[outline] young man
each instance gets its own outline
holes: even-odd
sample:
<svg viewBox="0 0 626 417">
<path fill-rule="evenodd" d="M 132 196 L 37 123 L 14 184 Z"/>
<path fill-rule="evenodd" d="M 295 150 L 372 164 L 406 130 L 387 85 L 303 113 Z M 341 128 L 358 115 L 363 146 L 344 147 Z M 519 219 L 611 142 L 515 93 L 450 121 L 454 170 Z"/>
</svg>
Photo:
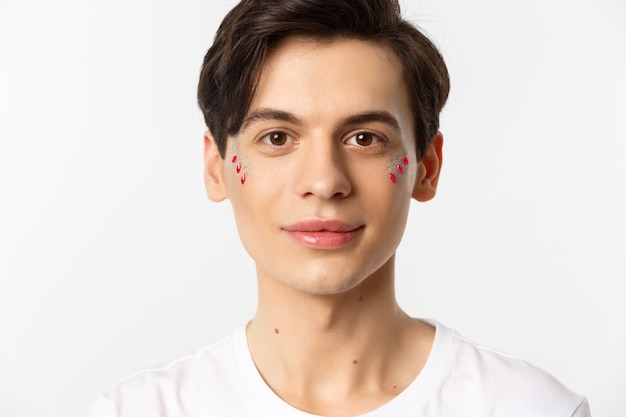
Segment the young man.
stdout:
<svg viewBox="0 0 626 417">
<path fill-rule="evenodd" d="M 211 201 L 230 199 L 242 242 L 256 264 L 259 293 L 258 309 L 252 321 L 218 342 L 162 368 L 141 372 L 117 384 L 100 399 L 91 416 L 129 417 L 160 416 L 440 416 L 589 416 L 587 403 L 544 372 L 523 361 L 474 344 L 439 324 L 409 317 L 398 307 L 394 292 L 394 255 L 404 232 L 411 198 L 425 202 L 435 195 L 442 159 L 442 139 L 438 119 L 450 88 L 445 64 L 433 44 L 400 16 L 396 0 L 244 0 L 226 16 L 204 61 L 199 86 L 199 102 L 209 128 L 205 136 L 205 185 Z"/>
</svg>

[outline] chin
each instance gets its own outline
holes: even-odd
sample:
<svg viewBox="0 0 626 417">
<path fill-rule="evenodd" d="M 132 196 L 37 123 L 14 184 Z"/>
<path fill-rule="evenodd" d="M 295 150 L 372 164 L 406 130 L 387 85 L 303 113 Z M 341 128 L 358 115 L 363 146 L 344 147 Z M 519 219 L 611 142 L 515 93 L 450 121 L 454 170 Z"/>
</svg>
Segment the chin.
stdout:
<svg viewBox="0 0 626 417">
<path fill-rule="evenodd" d="M 330 296 L 343 294 L 348 292 L 359 286 L 363 282 L 365 278 L 332 277 L 324 276 L 322 277 L 311 277 L 304 281 L 300 280 L 297 282 L 288 282 L 287 284 L 293 289 L 302 293 L 314 296 Z"/>
</svg>

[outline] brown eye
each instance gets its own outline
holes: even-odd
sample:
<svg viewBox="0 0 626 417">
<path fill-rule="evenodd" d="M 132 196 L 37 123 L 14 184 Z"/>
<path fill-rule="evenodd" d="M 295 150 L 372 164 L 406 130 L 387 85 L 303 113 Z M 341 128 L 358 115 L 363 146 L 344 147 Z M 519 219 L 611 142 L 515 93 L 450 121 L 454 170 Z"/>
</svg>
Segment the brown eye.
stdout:
<svg viewBox="0 0 626 417">
<path fill-rule="evenodd" d="M 363 132 L 356 135 L 356 143 L 362 146 L 366 146 L 370 145 L 373 141 L 373 136 L 372 134 Z"/>
<path fill-rule="evenodd" d="M 273 145 L 279 146 L 287 143 L 289 139 L 289 136 L 284 132 L 276 131 L 270 133 L 263 138 L 264 140 Z"/>
<path fill-rule="evenodd" d="M 370 146 L 380 141 L 378 136 L 370 132 L 359 132 L 353 136 L 348 140 L 349 144 L 351 141 L 352 143 L 363 147 Z"/>
</svg>

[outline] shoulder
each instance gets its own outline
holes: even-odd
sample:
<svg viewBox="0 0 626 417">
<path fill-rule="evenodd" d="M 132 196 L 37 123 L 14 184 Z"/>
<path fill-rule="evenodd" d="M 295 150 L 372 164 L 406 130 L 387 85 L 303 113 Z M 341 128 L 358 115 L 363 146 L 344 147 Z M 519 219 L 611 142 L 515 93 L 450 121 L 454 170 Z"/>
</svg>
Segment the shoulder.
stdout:
<svg viewBox="0 0 626 417">
<path fill-rule="evenodd" d="M 550 374 L 520 358 L 478 344 L 438 324 L 436 331 L 448 334 L 449 342 L 449 353 L 445 371 L 445 376 L 442 380 L 442 392 L 451 392 L 467 406 L 484 411 L 489 415 L 526 416 L 569 416 L 578 415 L 583 416 L 589 414 L 575 414 L 576 410 L 581 413 L 587 406 L 586 400 L 571 391 Z"/>
<path fill-rule="evenodd" d="M 193 404 L 201 407 L 204 401 L 210 401 L 209 397 L 222 395 L 221 391 L 236 384 L 236 366 L 233 351 L 232 333 L 214 343 L 195 350 L 184 356 L 165 365 L 152 368 L 135 373 L 117 382 L 102 395 L 92 410 L 90 417 L 111 416 L 123 417 L 127 416 L 150 415 L 154 416 L 177 415 L 183 405 Z"/>
</svg>

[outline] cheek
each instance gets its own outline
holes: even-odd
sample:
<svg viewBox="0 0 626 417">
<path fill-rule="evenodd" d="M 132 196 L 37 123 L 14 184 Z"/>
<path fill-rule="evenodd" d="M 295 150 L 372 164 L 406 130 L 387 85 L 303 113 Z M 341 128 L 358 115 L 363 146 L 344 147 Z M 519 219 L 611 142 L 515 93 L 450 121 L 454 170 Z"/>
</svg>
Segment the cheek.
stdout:
<svg viewBox="0 0 626 417">
<path fill-rule="evenodd" d="M 289 207 L 285 205 L 285 197 L 284 193 L 288 185 L 283 181 L 284 175 L 276 176 L 265 164 L 243 159 L 240 173 L 237 173 L 234 167 L 231 173 L 231 186 L 232 193 L 230 199 L 239 237 L 243 246 L 253 259 L 261 259 L 272 250 L 272 246 L 266 244 L 274 238 L 280 224 L 281 212 L 287 212 Z M 245 181 L 240 180 L 245 174 Z"/>
<path fill-rule="evenodd" d="M 395 184 L 399 181 L 403 181 L 407 178 L 406 174 L 410 172 L 411 168 L 410 166 L 411 162 L 406 152 L 403 152 L 391 160 L 387 168 L 387 175 L 391 183 Z"/>
<path fill-rule="evenodd" d="M 228 183 L 237 183 L 246 188 L 253 186 L 256 188 L 262 188 L 268 186 L 267 182 L 270 182 L 269 186 L 275 190 L 276 179 L 284 176 L 285 172 L 278 172 L 280 167 L 275 166 L 270 162 L 261 160 L 252 153 L 251 158 L 245 150 L 241 150 L 238 146 L 234 146 L 234 148 L 227 157 L 230 162 L 226 167 L 226 174 Z"/>
<path fill-rule="evenodd" d="M 242 152 L 232 156 L 226 170 L 226 176 L 230 186 L 232 203 L 234 208 L 246 218 L 270 211 L 277 201 L 279 192 L 285 189 L 285 180 L 286 176 L 284 172 L 278 172 L 272 164 L 265 161 L 247 157 L 246 152 Z"/>
</svg>

